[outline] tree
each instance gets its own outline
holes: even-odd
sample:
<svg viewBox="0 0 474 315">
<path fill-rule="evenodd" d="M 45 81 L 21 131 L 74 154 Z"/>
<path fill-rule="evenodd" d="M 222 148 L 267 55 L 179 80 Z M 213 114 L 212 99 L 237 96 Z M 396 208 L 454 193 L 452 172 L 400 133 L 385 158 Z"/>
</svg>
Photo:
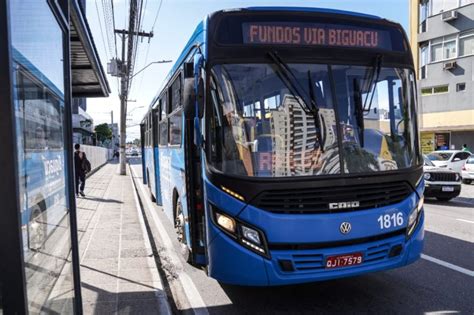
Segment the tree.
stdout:
<svg viewBox="0 0 474 315">
<path fill-rule="evenodd" d="M 140 146 L 141 142 L 140 139 L 135 138 L 133 141 L 133 144 L 136 146 Z"/>
<path fill-rule="evenodd" d="M 100 124 L 95 127 L 95 131 L 97 138 L 100 142 L 105 142 L 103 141 L 108 140 L 112 139 L 112 131 L 109 127 L 107 123 L 102 123 L 104 124 Z"/>
</svg>

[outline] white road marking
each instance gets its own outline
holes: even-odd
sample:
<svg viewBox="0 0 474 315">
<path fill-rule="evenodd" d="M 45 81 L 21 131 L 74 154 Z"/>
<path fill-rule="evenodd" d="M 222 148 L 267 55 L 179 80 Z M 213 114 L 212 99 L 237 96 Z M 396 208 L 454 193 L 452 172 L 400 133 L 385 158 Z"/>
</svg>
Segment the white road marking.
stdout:
<svg viewBox="0 0 474 315">
<path fill-rule="evenodd" d="M 467 220 L 463 219 L 455 219 L 458 221 L 469 223 L 474 224 L 474 221 Z"/>
<path fill-rule="evenodd" d="M 164 251 L 164 256 L 169 257 L 170 263 L 176 267 L 177 278 L 180 282 L 187 300 L 196 315 L 209 315 L 206 305 L 198 291 L 192 280 L 184 271 L 184 267 L 175 250 L 171 240 L 158 216 L 154 210 L 153 212 L 153 205 L 149 198 L 144 198 L 144 201 L 149 209 L 158 232 L 163 243 Z M 143 196 L 147 196 L 147 194 L 140 182 L 137 184 Z M 134 178 L 138 178 L 132 166 L 130 168 Z"/>
<path fill-rule="evenodd" d="M 168 315 L 172 315 L 171 309 L 166 294 L 164 290 L 163 284 L 156 268 L 155 259 L 151 257 L 147 257 L 147 263 L 153 279 L 153 287 L 156 288 L 155 295 L 159 302 L 159 314 Z M 133 189 L 133 193 L 135 201 L 136 208 L 138 215 L 141 228 L 145 243 L 145 247 L 148 253 L 152 253 L 152 249 L 150 241 L 147 234 L 142 212 L 137 193 L 135 189 Z M 133 187 L 135 187 L 135 183 L 131 175 L 130 178 Z M 129 166 L 130 170 L 131 168 L 130 164 Z"/>
<path fill-rule="evenodd" d="M 472 277 L 474 277 L 474 271 L 464 268 L 458 266 L 444 261 L 424 254 L 421 254 L 421 258 L 440 265 L 450 269 L 454 270 Z"/>
</svg>

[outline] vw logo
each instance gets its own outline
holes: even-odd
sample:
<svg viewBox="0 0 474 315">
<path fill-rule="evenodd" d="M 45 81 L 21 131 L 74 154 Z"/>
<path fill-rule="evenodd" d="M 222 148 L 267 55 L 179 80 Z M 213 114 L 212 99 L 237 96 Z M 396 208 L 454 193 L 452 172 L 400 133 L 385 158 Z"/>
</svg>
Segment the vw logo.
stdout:
<svg viewBox="0 0 474 315">
<path fill-rule="evenodd" d="M 351 230 L 351 224 L 348 222 L 343 222 L 342 224 L 341 222 L 340 228 L 340 232 L 343 234 L 348 234 Z"/>
</svg>

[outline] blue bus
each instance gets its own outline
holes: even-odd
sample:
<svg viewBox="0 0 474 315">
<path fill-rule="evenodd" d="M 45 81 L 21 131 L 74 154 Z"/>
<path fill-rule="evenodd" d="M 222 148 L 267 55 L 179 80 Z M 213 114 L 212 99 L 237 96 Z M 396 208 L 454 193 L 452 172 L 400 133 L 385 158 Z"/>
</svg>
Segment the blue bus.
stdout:
<svg viewBox="0 0 474 315">
<path fill-rule="evenodd" d="M 204 266 L 210 276 L 224 283 L 261 286 L 294 284 L 352 276 L 405 266 L 417 260 L 422 252 L 424 233 L 422 159 L 419 146 L 415 73 L 407 36 L 400 25 L 376 16 L 335 10 L 308 8 L 254 7 L 213 12 L 199 24 L 153 101 L 141 125 L 143 156 L 143 176 L 152 196 L 174 224 L 183 253 L 190 263 Z"/>
</svg>

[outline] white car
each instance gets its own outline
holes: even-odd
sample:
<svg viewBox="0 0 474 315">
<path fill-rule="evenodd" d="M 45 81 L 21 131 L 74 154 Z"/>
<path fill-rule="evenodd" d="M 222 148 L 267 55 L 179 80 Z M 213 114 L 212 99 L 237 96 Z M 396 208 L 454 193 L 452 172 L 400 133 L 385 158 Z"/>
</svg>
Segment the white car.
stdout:
<svg viewBox="0 0 474 315">
<path fill-rule="evenodd" d="M 467 159 L 463 167 L 462 166 L 462 171 L 461 173 L 463 181 L 466 184 L 471 184 L 472 181 L 474 181 L 474 155 L 473 155 Z"/>
<path fill-rule="evenodd" d="M 444 168 L 437 167 L 424 155 L 424 174 L 425 186 L 424 197 L 435 197 L 441 201 L 448 201 L 456 197 L 460 194 L 461 190 L 461 178 L 460 174 L 456 173 L 455 171 Z"/>
<path fill-rule="evenodd" d="M 438 151 L 434 151 L 427 155 L 428 159 L 436 166 L 440 168 L 446 168 L 454 171 L 461 174 L 461 170 L 464 165 L 466 161 L 471 155 L 471 153 L 458 150 L 440 150 Z"/>
</svg>

